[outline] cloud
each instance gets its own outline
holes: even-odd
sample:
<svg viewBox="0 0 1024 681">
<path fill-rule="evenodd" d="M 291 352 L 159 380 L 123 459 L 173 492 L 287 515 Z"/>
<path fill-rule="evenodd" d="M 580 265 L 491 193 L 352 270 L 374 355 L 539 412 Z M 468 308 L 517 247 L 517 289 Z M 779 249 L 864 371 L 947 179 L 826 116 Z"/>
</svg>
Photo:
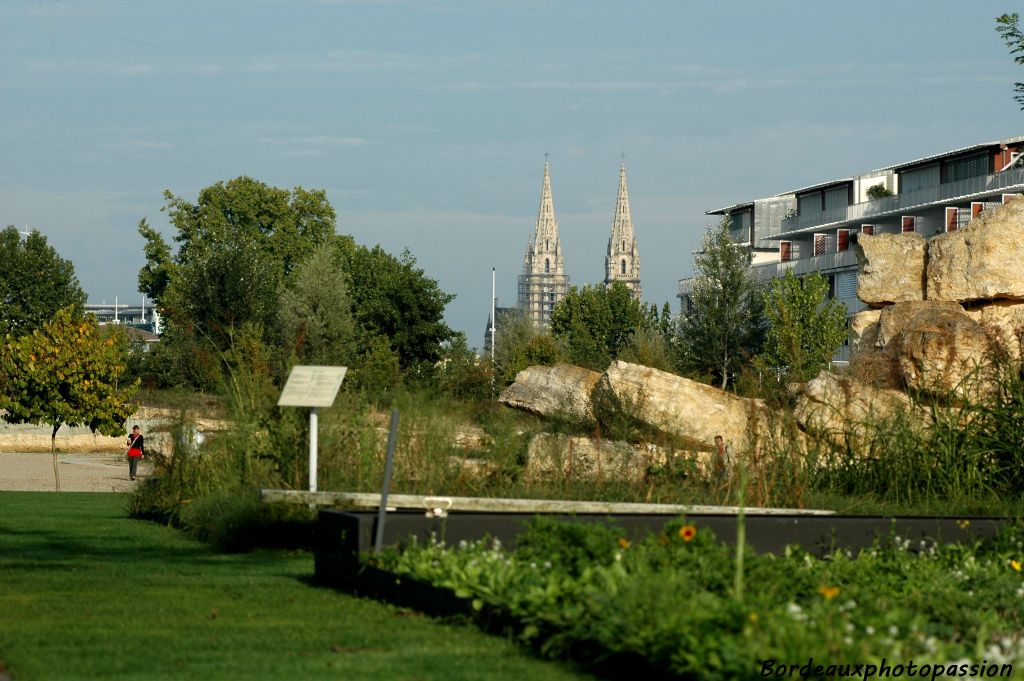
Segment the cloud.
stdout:
<svg viewBox="0 0 1024 681">
<path fill-rule="evenodd" d="M 28 62 L 28 69 L 36 73 L 49 74 L 105 75 L 112 76 L 139 76 L 151 74 L 155 69 L 151 64 L 141 63 L 121 62 L 109 60 L 87 60 L 76 58 L 62 59 L 34 60 Z"/>
</svg>

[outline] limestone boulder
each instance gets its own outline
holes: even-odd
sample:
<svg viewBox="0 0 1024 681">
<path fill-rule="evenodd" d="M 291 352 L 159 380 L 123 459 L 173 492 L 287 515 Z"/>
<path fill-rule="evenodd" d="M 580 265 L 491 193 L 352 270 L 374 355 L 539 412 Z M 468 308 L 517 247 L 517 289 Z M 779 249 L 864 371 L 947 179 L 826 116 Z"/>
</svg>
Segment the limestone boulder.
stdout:
<svg viewBox="0 0 1024 681">
<path fill-rule="evenodd" d="M 767 420 L 765 404 L 760 400 L 742 398 L 714 387 L 652 368 L 616 360 L 611 364 L 602 377 L 597 390 L 611 396 L 644 423 L 662 432 L 682 440 L 695 448 L 710 448 L 714 446 L 714 437 L 720 435 L 736 452 L 749 451 L 756 445 Z"/>
<path fill-rule="evenodd" d="M 899 338 L 904 329 L 910 325 L 912 320 L 924 320 L 946 316 L 957 316 L 965 314 L 962 306 L 954 301 L 934 301 L 929 300 L 899 303 L 887 307 L 880 311 L 879 318 L 879 325 L 875 339 L 875 347 L 895 350 L 894 342 Z"/>
<path fill-rule="evenodd" d="M 894 342 L 900 376 L 907 389 L 942 397 L 952 395 L 974 399 L 982 397 L 991 389 L 991 362 L 993 358 L 993 346 L 985 329 L 961 309 L 922 307 L 919 311 L 906 317 Z"/>
<path fill-rule="evenodd" d="M 927 272 L 926 297 L 930 300 L 944 300 L 960 302 L 1001 299 L 1024 300 L 1024 269 L 1020 266 L 1024 257 L 1024 201 L 1013 200 L 998 208 L 987 210 L 961 230 L 937 236 L 929 242 Z"/>
<path fill-rule="evenodd" d="M 870 309 L 854 314 L 850 319 L 850 335 L 851 351 L 855 353 L 874 347 L 877 340 L 882 310 L 878 309 Z"/>
<path fill-rule="evenodd" d="M 967 310 L 967 315 L 982 326 L 988 334 L 996 352 L 1000 357 L 1016 362 L 1024 361 L 1024 303 L 1008 301 L 998 301 L 991 304 Z"/>
<path fill-rule="evenodd" d="M 849 447 L 855 451 L 864 451 L 871 436 L 872 425 L 883 421 L 901 410 L 909 410 L 913 407 L 910 398 L 904 393 L 897 390 L 876 388 L 848 377 L 841 377 L 823 370 L 818 376 L 807 383 L 794 408 L 794 415 L 800 427 L 813 434 L 841 447 Z"/>
<path fill-rule="evenodd" d="M 859 266 L 858 297 L 871 307 L 881 307 L 895 302 L 921 300 L 925 297 L 924 290 L 927 243 L 922 236 L 916 233 L 899 233 L 901 234 L 857 235 L 855 251 Z"/>
<path fill-rule="evenodd" d="M 593 421 L 591 394 L 602 377 L 600 373 L 569 364 L 558 364 L 551 366 L 531 366 L 518 373 L 515 380 L 499 397 L 499 401 L 507 406 L 523 410 L 546 417 L 566 417 L 586 422 Z"/>
<path fill-rule="evenodd" d="M 671 458 L 667 451 L 651 444 L 630 444 L 625 442 L 547 433 L 539 433 L 532 438 L 528 446 L 524 477 L 528 481 L 548 480 L 565 477 L 577 480 L 602 482 L 607 480 L 626 481 L 643 481 L 652 466 L 666 466 Z"/>
</svg>

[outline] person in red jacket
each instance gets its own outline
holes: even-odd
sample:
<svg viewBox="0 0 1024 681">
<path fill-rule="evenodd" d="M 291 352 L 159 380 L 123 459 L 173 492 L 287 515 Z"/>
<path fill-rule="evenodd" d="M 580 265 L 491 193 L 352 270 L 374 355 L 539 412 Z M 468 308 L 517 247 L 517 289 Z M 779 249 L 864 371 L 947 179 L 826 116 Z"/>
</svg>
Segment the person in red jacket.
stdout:
<svg viewBox="0 0 1024 681">
<path fill-rule="evenodd" d="M 136 478 L 138 462 L 140 459 L 145 457 L 144 444 L 144 437 L 140 432 L 139 425 L 134 425 L 132 432 L 128 437 L 128 443 L 127 455 L 129 463 L 129 469 L 130 479 L 134 481 Z"/>
</svg>

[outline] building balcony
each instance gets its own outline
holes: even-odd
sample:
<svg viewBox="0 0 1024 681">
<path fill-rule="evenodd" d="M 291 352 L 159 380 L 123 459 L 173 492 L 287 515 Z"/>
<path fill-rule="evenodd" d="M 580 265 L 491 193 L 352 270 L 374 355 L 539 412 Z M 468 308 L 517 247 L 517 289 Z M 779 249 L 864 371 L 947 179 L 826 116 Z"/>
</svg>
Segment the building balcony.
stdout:
<svg viewBox="0 0 1024 681">
<path fill-rule="evenodd" d="M 753 269 L 762 280 L 770 278 L 783 276 L 787 270 L 792 270 L 795 275 L 801 275 L 813 272 L 825 273 L 857 266 L 856 256 L 852 247 L 847 251 L 825 253 L 817 256 L 807 257 L 801 257 L 801 250 L 811 250 L 813 244 L 807 243 L 794 243 L 791 260 L 783 262 L 772 262 L 753 265 Z"/>
<path fill-rule="evenodd" d="M 1024 183 L 1024 168 L 1012 168 L 1005 171 L 947 183 L 899 194 L 894 196 L 833 209 L 785 218 L 781 221 L 781 235 L 776 235 L 772 238 L 811 228 L 833 227 L 847 223 L 855 223 L 872 218 L 901 213 L 914 208 L 949 201 L 962 200 L 1013 188 L 1019 189 Z"/>
</svg>

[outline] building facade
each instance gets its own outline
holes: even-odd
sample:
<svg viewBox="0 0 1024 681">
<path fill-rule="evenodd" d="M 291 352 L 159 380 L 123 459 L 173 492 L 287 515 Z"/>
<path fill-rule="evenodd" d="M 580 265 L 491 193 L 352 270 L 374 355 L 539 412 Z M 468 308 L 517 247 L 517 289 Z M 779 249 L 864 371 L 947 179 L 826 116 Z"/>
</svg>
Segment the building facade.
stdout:
<svg viewBox="0 0 1024 681">
<path fill-rule="evenodd" d="M 619 187 L 605 261 L 605 285 L 610 287 L 614 281 L 621 281 L 632 291 L 635 298 L 641 299 L 640 264 L 639 253 L 631 216 L 625 167 L 623 163 L 620 167 Z"/>
<path fill-rule="evenodd" d="M 1014 137 L 948 151 L 849 177 L 828 181 L 769 197 L 706 211 L 727 221 L 733 242 L 751 249 L 755 271 L 763 279 L 783 276 L 787 270 L 799 275 L 817 272 L 828 278 L 830 296 L 847 306 L 848 317 L 865 308 L 857 297 L 857 263 L 852 246 L 857 234 L 916 232 L 927 238 L 961 228 L 984 211 L 1024 192 L 1024 137 Z M 685 310 L 693 279 L 687 277 L 679 281 L 678 295 Z M 839 349 L 834 359 L 841 362 L 849 359 L 848 344 Z"/>
</svg>

